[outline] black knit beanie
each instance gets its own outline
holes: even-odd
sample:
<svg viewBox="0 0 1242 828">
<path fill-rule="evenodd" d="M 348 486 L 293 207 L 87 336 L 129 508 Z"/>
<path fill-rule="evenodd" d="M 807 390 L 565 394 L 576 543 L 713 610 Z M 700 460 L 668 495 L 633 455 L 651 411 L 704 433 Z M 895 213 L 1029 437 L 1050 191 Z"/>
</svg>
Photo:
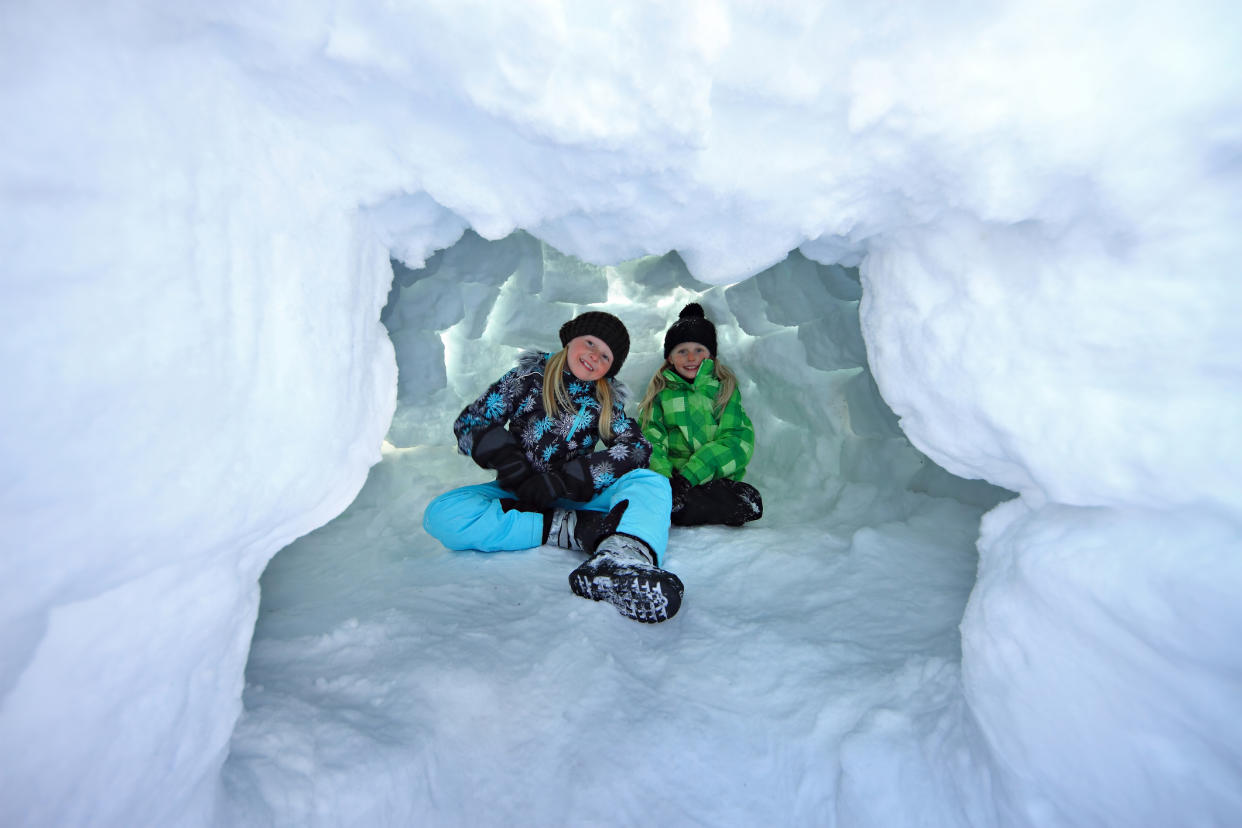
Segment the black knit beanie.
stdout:
<svg viewBox="0 0 1242 828">
<path fill-rule="evenodd" d="M 664 356 L 667 360 L 674 347 L 684 342 L 696 342 L 706 346 L 711 357 L 715 358 L 717 350 L 717 338 L 714 324 L 705 317 L 703 308 L 697 303 L 690 303 L 683 308 L 679 315 L 679 320 L 669 328 L 664 340 Z"/>
<path fill-rule="evenodd" d="M 613 364 L 605 376 L 614 377 L 620 369 L 628 354 L 630 343 L 628 332 L 621 320 L 609 313 L 598 311 L 588 311 L 567 322 L 560 328 L 559 335 L 562 345 L 567 346 L 570 341 L 579 336 L 589 335 L 597 337 L 607 344 L 613 355 Z"/>
</svg>

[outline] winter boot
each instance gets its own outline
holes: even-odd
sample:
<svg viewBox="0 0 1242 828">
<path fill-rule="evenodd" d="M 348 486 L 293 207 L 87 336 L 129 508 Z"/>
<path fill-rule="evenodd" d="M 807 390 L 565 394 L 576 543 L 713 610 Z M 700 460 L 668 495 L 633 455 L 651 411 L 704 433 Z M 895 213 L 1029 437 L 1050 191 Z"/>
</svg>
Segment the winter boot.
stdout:
<svg viewBox="0 0 1242 828">
<path fill-rule="evenodd" d="M 599 542 L 595 555 L 572 572 L 568 578 L 574 594 L 593 600 L 610 602 L 623 616 L 645 623 L 658 623 L 673 617 L 679 609 L 684 591 L 683 584 L 677 576 L 654 565 L 654 555 L 645 542 L 626 534 L 611 534 Z"/>
<path fill-rule="evenodd" d="M 592 555 L 601 539 L 615 532 L 628 505 L 628 500 L 622 500 L 607 513 L 590 510 L 571 510 L 557 509 L 551 510 L 551 516 L 545 538 L 545 543 L 551 543 L 561 548 L 579 550 Z"/>
</svg>

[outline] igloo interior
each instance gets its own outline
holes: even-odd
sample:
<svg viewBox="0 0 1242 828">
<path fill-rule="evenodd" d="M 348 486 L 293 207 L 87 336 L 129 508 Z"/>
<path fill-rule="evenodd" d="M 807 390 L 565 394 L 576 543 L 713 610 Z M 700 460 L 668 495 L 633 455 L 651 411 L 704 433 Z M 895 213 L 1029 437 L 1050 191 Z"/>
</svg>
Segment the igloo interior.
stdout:
<svg viewBox="0 0 1242 828">
<path fill-rule="evenodd" d="M 1233 824 L 1242 816 L 1239 621 L 1242 423 L 1240 207 L 1239 13 L 1223 4 L 1058 7 L 1012 2 L 967 9 L 856 10 L 812 4 L 477 4 L 150 7 L 49 3 L 6 6 L 0 30 L 4 278 L 0 306 L 0 543 L 4 551 L 0 820 L 11 825 L 578 824 L 741 824 Z M 636 337 L 622 380 L 643 387 L 675 309 L 693 297 L 710 309 L 760 435 L 753 475 L 768 508 L 757 525 L 676 531 L 669 557 L 689 586 L 682 615 L 649 629 L 567 593 L 565 549 L 505 555 L 449 554 L 420 531 L 419 511 L 436 492 L 482 475 L 453 451 L 450 418 L 527 347 L 550 347 L 557 325 L 586 306 L 616 311 Z"/>
</svg>

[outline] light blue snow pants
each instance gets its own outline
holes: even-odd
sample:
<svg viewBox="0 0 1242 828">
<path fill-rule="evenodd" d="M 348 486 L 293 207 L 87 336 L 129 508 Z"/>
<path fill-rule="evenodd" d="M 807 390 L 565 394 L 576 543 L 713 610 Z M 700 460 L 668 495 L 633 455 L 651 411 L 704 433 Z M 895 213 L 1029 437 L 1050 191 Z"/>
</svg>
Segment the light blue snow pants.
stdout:
<svg viewBox="0 0 1242 828">
<path fill-rule="evenodd" d="M 493 482 L 453 489 L 433 499 L 424 510 L 423 528 L 451 550 L 505 551 L 538 547 L 543 541 L 543 516 L 540 512 L 505 511 L 500 503 L 501 498 L 515 498 L 514 494 Z M 616 531 L 637 537 L 648 544 L 662 564 L 667 545 L 671 506 L 671 490 L 669 479 L 648 469 L 639 469 L 627 473 L 587 503 L 561 499 L 554 502 L 554 508 L 589 510 L 607 512 L 622 500 L 630 501 Z"/>
</svg>

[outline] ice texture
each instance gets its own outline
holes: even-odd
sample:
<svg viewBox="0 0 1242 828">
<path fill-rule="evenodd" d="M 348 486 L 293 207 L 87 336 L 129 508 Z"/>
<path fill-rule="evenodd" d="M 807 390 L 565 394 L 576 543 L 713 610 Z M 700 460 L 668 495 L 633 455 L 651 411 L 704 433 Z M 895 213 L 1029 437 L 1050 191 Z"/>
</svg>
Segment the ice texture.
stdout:
<svg viewBox="0 0 1242 828">
<path fill-rule="evenodd" d="M 742 792 L 743 754 L 767 737 L 792 744 L 759 774 L 807 821 L 878 824 L 933 818 L 948 824 L 1232 824 L 1242 815 L 1242 655 L 1230 634 L 1242 627 L 1242 511 L 1241 186 L 1242 16 L 1231 3 L 999 2 L 971 6 L 871 7 L 791 2 L 503 4 L 74 4 L 54 0 L 0 9 L 0 252 L 0 584 L 0 824 L 201 825 L 220 819 L 345 822 L 431 813 L 476 818 L 456 781 L 499 743 L 518 755 L 529 746 L 469 716 L 495 699 L 496 683 L 481 682 L 512 629 L 494 595 L 527 596 L 563 635 L 543 662 L 515 661 L 498 679 L 538 696 L 589 643 L 647 712 L 680 691 L 705 698 L 698 753 L 732 763 L 721 784 Z M 551 552 L 488 558 L 489 581 L 463 582 L 462 559 L 421 555 L 415 512 L 460 468 L 435 423 L 411 413 L 447 409 L 523 347 L 542 344 L 570 307 L 606 307 L 627 318 L 648 355 L 680 301 L 698 295 L 725 324 L 751 399 L 767 399 L 755 479 L 804 524 L 776 518 L 755 537 L 791 564 L 741 594 L 730 576 L 753 573 L 735 535 L 697 534 L 724 555 L 686 562 L 704 602 L 679 622 L 708 645 L 678 651 L 704 678 L 685 687 L 656 668 L 672 650 L 625 627 L 565 623 Z M 350 686 L 322 675 L 327 718 L 270 707 L 287 730 L 264 729 L 260 691 L 243 691 L 247 658 L 299 661 L 306 642 L 259 641 L 250 657 L 262 572 L 283 547 L 345 511 L 371 469 L 403 480 L 372 490 L 344 522 L 365 537 L 405 534 L 360 556 L 407 548 L 414 592 L 363 591 L 365 612 L 333 618 L 365 567 L 262 598 L 274 610 L 298 600 L 322 646 L 358 652 Z M 340 729 L 392 693 L 461 704 L 440 735 L 467 747 L 438 765 L 394 765 Z M 827 665 L 856 645 L 877 655 L 855 674 L 805 668 L 764 698 L 776 737 L 742 723 L 770 673 L 740 668 L 709 684 L 725 653 Z M 573 752 L 583 724 L 616 707 L 608 694 L 567 716 L 546 761 L 597 762 L 642 789 L 666 766 L 635 750 L 616 763 Z M 411 674 L 353 642 L 394 632 L 431 643 L 404 651 L 430 665 Z M 927 583 L 916 599 L 936 607 L 928 641 L 899 623 L 911 573 Z M 992 483 L 1019 494 L 983 518 L 974 588 L 962 525 L 992 502 Z M 832 607 L 854 588 L 876 612 L 834 636 Z M 499 613 L 466 638 L 442 623 L 465 606 Z M 768 618 L 764 593 L 790 594 L 808 619 Z M 394 283 L 416 300 L 386 330 L 379 317 Z M 264 741 L 301 748 L 262 778 Z M 440 746 L 418 727 L 392 733 L 393 745 Z M 518 788 L 495 788 L 491 815 L 517 803 Z M 468 246 L 511 245 L 487 268 Z M 422 616 L 370 623 L 414 600 Z M 921 531 L 936 552 L 904 558 Z"/>
</svg>

